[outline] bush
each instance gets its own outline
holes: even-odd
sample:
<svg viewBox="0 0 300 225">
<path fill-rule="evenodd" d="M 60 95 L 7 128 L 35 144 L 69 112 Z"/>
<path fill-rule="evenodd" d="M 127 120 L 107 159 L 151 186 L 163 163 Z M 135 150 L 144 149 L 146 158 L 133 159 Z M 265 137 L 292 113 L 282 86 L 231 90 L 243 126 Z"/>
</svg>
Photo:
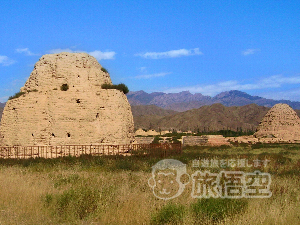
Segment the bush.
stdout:
<svg viewBox="0 0 300 225">
<path fill-rule="evenodd" d="M 105 83 L 101 85 L 101 88 L 104 89 L 115 89 L 114 86 L 116 85 L 107 84 L 109 83 Z"/>
<path fill-rule="evenodd" d="M 12 96 L 11 96 L 7 99 L 9 100 L 13 99 L 18 98 L 26 93 L 26 92 L 20 92 L 16 93 Z M 38 92 L 38 90 L 36 89 L 32 89 L 34 90 L 28 90 L 27 89 L 27 93 L 32 92 Z"/>
<path fill-rule="evenodd" d="M 196 203 L 191 205 L 192 210 L 196 218 L 206 217 L 213 222 L 219 222 L 224 220 L 226 216 L 231 216 L 239 214 L 245 210 L 247 206 L 248 202 L 246 200 L 242 199 L 231 199 L 213 198 L 210 198 L 206 199 L 199 199 Z"/>
<path fill-rule="evenodd" d="M 102 71 L 106 73 L 108 73 L 107 68 L 106 70 L 103 66 L 101 69 L 101 71 Z"/>
<path fill-rule="evenodd" d="M 54 195 L 50 194 L 46 194 L 44 199 L 44 203 L 45 207 L 50 207 L 58 215 L 64 220 L 80 219 L 81 220 L 87 217 L 91 214 L 95 212 L 97 208 L 99 199 L 100 196 L 98 192 L 88 187 L 81 187 L 73 188 L 65 190 L 63 193 Z"/>
<path fill-rule="evenodd" d="M 185 210 L 183 205 L 168 204 L 161 208 L 159 212 L 152 216 L 151 220 L 151 224 L 167 224 L 165 223 L 177 224 L 182 223 Z"/>
<path fill-rule="evenodd" d="M 121 83 L 117 85 L 116 84 L 116 89 L 120 90 L 121 91 L 125 94 L 126 94 L 130 91 L 129 90 L 128 88 L 125 84 Z"/>
<path fill-rule="evenodd" d="M 19 92 L 17 93 L 16 93 L 12 96 L 9 97 L 8 100 L 12 100 L 13 99 L 18 98 L 26 93 L 24 92 Z"/>
<path fill-rule="evenodd" d="M 69 85 L 67 84 L 63 84 L 60 89 L 62 90 L 60 91 L 67 91 L 69 89 Z"/>
<path fill-rule="evenodd" d="M 104 83 L 104 84 L 101 85 L 101 88 L 104 89 L 116 89 L 121 91 L 125 94 L 127 94 L 129 91 L 128 87 L 124 84 L 123 83 L 116 85 Z"/>
<path fill-rule="evenodd" d="M 56 188 L 62 186 L 66 184 L 74 184 L 80 180 L 80 178 L 78 174 L 73 174 L 67 177 L 63 177 L 59 178 L 54 184 L 55 189 Z"/>
<path fill-rule="evenodd" d="M 152 142 L 152 144 L 158 144 L 160 140 L 161 140 L 163 139 L 159 137 L 159 135 L 155 136 Z"/>
</svg>

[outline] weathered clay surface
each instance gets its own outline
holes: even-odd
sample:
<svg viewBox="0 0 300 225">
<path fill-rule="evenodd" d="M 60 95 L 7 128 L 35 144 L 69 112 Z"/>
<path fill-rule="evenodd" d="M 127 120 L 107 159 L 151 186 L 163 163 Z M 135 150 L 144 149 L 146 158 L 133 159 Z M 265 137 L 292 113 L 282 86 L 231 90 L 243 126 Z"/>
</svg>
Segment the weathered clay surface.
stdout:
<svg viewBox="0 0 300 225">
<path fill-rule="evenodd" d="M 50 54 L 42 56 L 39 61 L 35 64 L 34 69 L 31 74 L 21 91 L 36 90 L 43 91 L 41 90 L 47 91 L 52 90 L 56 88 L 59 90 L 61 85 L 67 83 L 69 84 L 71 90 L 73 89 L 83 91 L 81 92 L 88 91 L 88 88 L 92 88 L 94 89 L 104 83 L 108 83 L 111 84 L 111 80 L 109 74 L 102 71 L 101 70 L 102 67 L 95 58 L 85 53 L 62 53 L 58 54 Z"/>
<path fill-rule="evenodd" d="M 33 145 L 66 145 L 103 144 L 128 144 L 132 142 L 134 138 L 133 128 L 134 129 L 133 119 L 130 106 L 124 93 L 118 90 L 112 89 L 100 89 L 103 83 L 111 83 L 109 74 L 101 71 L 101 66 L 95 58 L 85 53 L 62 53 L 45 55 L 36 63 L 33 71 L 25 84 L 20 90 L 26 93 L 18 98 L 9 100 L 6 105 L 2 117 L 0 131 L 2 145 L 20 145 L 24 146 Z M 70 89 L 63 91 L 59 88 L 64 84 L 68 84 Z"/>
<path fill-rule="evenodd" d="M 155 137 L 135 137 L 135 140 L 137 144 L 151 144 L 153 142 L 154 138 Z"/>
<path fill-rule="evenodd" d="M 221 135 L 203 135 L 201 136 L 187 136 L 183 137 L 183 145 L 188 145 L 192 146 L 196 145 L 200 146 L 202 145 L 215 146 L 226 145 L 230 145 L 226 138 L 225 138 Z"/>
<path fill-rule="evenodd" d="M 277 141 L 291 142 L 295 141 L 300 140 L 300 120 L 297 114 L 289 105 L 280 103 L 272 107 L 264 117 L 258 127 L 257 131 L 253 136 L 259 138 L 264 138 L 273 139 Z"/>
</svg>

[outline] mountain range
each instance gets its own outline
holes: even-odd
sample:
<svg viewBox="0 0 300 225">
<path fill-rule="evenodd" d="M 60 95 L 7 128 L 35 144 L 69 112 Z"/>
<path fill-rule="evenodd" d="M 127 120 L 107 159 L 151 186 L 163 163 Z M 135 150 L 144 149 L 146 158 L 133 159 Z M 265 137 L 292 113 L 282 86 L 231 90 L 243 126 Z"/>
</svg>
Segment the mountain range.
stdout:
<svg viewBox="0 0 300 225">
<path fill-rule="evenodd" d="M 269 108 L 252 104 L 244 106 L 235 106 L 227 107 L 219 103 L 211 105 L 203 106 L 197 109 L 188 110 L 184 112 L 178 112 L 170 110 L 166 110 L 153 105 L 146 105 L 132 106 L 132 111 L 135 125 L 135 129 L 141 128 L 145 129 L 166 130 L 170 130 L 195 131 L 193 132 L 202 131 L 215 131 L 224 129 L 236 131 L 241 129 L 245 131 L 248 130 L 255 130 L 260 121 L 269 109 Z"/>
<path fill-rule="evenodd" d="M 267 99 L 262 97 L 249 95 L 247 93 L 235 90 L 230 91 L 222 92 L 221 93 L 213 97 L 203 95 L 199 93 L 192 94 L 188 91 L 184 91 L 179 93 L 167 93 L 159 92 L 147 93 L 143 91 L 129 92 L 127 96 L 129 103 L 134 106 L 137 105 L 155 105 L 162 108 L 176 111 L 181 112 L 186 111 L 191 109 L 195 109 L 205 105 L 211 105 L 216 103 L 220 103 L 225 106 L 242 106 L 254 103 L 260 106 L 271 107 L 278 103 L 285 103 L 289 105 L 294 109 L 300 109 L 300 102 L 295 102 L 287 100 L 279 100 Z"/>
<path fill-rule="evenodd" d="M 170 110 L 166 110 L 154 105 L 144 105 L 132 106 L 132 110 L 135 128 L 136 129 L 142 128 L 147 130 L 151 129 L 160 130 L 172 130 L 191 131 L 196 132 L 225 130 L 240 131 L 255 131 L 258 125 L 264 116 L 269 111 L 270 107 L 259 106 L 255 104 L 251 104 L 243 106 L 225 106 L 219 103 L 216 103 L 211 105 L 203 106 L 197 109 L 193 109 L 182 112 L 178 112 Z M 300 110 L 295 110 L 299 117 L 300 115 Z"/>
<path fill-rule="evenodd" d="M 1 121 L 2 114 L 5 104 L 6 103 L 0 103 L 0 119 Z"/>
</svg>

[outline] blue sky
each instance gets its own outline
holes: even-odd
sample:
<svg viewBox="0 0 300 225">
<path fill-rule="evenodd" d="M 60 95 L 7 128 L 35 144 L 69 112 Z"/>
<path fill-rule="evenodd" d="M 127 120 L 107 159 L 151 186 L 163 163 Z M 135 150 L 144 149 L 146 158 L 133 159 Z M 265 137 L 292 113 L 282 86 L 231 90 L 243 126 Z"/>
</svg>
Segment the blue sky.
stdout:
<svg viewBox="0 0 300 225">
<path fill-rule="evenodd" d="M 143 90 L 150 93 L 155 91 L 176 92 L 188 90 L 192 93 L 200 93 L 213 96 L 223 91 L 240 90 L 250 94 L 276 99 L 300 100 L 300 3 L 296 0 L 249 1 L 183 0 L 164 1 L 160 0 L 143 1 L 123 0 L 116 1 L 88 0 L 90 1 L 72 0 L 55 1 L 36 0 L 0 0 L 0 102 L 4 102 L 11 95 L 19 91 L 29 76 L 34 65 L 43 54 L 55 53 L 63 51 L 91 53 L 109 72 L 113 83 L 125 83 L 131 91 Z"/>
</svg>

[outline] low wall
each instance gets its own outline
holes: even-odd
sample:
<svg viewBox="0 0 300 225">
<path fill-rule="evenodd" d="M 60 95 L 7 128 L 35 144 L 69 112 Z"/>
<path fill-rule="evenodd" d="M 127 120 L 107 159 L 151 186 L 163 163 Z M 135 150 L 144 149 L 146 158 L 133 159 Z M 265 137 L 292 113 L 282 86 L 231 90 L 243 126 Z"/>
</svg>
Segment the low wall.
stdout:
<svg viewBox="0 0 300 225">
<path fill-rule="evenodd" d="M 169 155 L 178 154 L 182 153 L 182 147 L 181 143 L 174 143 L 166 144 L 141 144 L 119 145 L 74 145 L 52 146 L 0 146 L 0 158 L 13 158 L 17 159 L 36 158 L 54 158 L 68 156 L 93 155 L 95 156 L 108 155 L 141 155 L 158 156 L 165 157 Z"/>
<path fill-rule="evenodd" d="M 230 143 L 221 135 L 203 135 L 201 136 L 187 136 L 183 137 L 183 141 L 182 141 L 184 146 L 188 145 L 191 146 L 195 146 L 193 145 L 200 146 L 204 146 L 206 145 L 211 146 L 230 145 Z"/>
<path fill-rule="evenodd" d="M 155 137 L 135 137 L 135 142 L 136 140 L 137 144 L 151 144 L 153 142 L 154 138 Z"/>
</svg>

